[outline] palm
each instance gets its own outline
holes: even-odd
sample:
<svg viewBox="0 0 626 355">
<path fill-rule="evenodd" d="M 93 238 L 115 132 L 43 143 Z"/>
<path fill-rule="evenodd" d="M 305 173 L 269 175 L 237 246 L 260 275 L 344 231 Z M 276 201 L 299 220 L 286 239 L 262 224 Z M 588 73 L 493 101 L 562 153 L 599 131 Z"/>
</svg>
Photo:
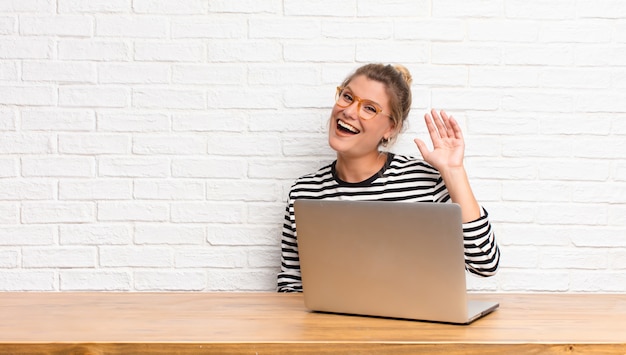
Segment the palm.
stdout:
<svg viewBox="0 0 626 355">
<path fill-rule="evenodd" d="M 425 114 L 425 121 L 433 146 L 433 150 L 429 151 L 424 142 L 418 138 L 414 140 L 425 161 L 440 171 L 450 168 L 460 167 L 463 165 L 464 151 L 464 140 L 459 125 L 453 118 L 442 111 L 440 116 L 433 108 L 430 114 Z"/>
</svg>

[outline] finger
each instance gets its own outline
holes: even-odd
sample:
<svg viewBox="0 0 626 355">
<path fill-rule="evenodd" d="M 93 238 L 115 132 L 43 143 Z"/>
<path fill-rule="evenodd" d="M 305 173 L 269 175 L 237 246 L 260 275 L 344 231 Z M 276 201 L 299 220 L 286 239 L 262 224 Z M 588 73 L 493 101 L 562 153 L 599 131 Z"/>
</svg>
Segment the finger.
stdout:
<svg viewBox="0 0 626 355">
<path fill-rule="evenodd" d="M 424 115 L 425 122 L 432 142 L 435 146 L 437 141 L 438 142 L 441 138 L 439 134 L 438 130 L 434 122 L 436 121 L 431 117 L 428 113 Z"/>
<path fill-rule="evenodd" d="M 441 110 L 441 115 L 443 123 L 446 129 L 446 133 L 448 137 L 456 137 L 454 128 L 452 127 L 453 125 L 452 121 L 453 122 L 454 120 L 452 116 L 448 116 L 448 114 L 443 110 Z"/>
<path fill-rule="evenodd" d="M 451 116 L 450 117 L 450 121 L 449 125 L 451 130 L 453 131 L 452 136 L 453 136 L 458 139 L 463 139 L 463 136 L 461 128 L 457 121 Z"/>
<path fill-rule="evenodd" d="M 446 127 L 442 119 L 435 109 L 431 109 L 431 114 L 433 118 L 434 123 L 436 126 L 440 137 L 442 138 L 446 138 L 447 136 L 447 132 Z"/>
<path fill-rule="evenodd" d="M 415 139 L 414 140 L 414 144 L 415 143 L 425 161 L 426 159 L 426 158 L 430 152 L 429 151 L 425 142 L 417 138 Z"/>
</svg>

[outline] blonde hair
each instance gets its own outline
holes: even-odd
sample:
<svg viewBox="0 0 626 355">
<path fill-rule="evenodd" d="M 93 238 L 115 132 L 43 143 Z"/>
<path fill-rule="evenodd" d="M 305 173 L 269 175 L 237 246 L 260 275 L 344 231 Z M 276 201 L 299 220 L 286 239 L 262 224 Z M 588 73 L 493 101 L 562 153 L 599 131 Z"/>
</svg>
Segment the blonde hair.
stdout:
<svg viewBox="0 0 626 355">
<path fill-rule="evenodd" d="M 390 117 L 395 128 L 395 133 L 389 140 L 395 139 L 397 135 L 404 128 L 404 124 L 409 114 L 412 101 L 411 87 L 412 77 L 408 69 L 402 65 L 398 64 L 391 65 L 391 64 L 386 65 L 377 63 L 363 65 L 344 80 L 341 86 L 344 87 L 348 85 L 351 80 L 358 76 L 362 75 L 371 80 L 378 81 L 385 85 L 387 94 L 389 97 L 390 111 Z"/>
</svg>

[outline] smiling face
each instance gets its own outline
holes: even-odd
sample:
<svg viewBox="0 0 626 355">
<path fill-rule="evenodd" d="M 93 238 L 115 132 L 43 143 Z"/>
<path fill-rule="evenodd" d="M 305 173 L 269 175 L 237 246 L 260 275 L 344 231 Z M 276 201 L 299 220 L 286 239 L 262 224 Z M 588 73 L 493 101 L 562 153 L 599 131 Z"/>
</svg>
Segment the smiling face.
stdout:
<svg viewBox="0 0 626 355">
<path fill-rule="evenodd" d="M 378 147 L 382 139 L 392 137 L 394 126 L 387 113 L 390 112 L 389 101 L 385 85 L 381 82 L 369 79 L 363 75 L 357 75 L 345 86 L 345 90 L 355 97 L 376 103 L 383 111 L 367 121 L 359 117 L 358 101 L 354 100 L 352 104 L 346 107 L 342 107 L 336 104 L 333 106 L 329 130 L 329 144 L 337 153 L 346 157 L 359 157 L 371 154 L 378 154 Z M 367 110 L 367 106 L 361 108 Z"/>
</svg>

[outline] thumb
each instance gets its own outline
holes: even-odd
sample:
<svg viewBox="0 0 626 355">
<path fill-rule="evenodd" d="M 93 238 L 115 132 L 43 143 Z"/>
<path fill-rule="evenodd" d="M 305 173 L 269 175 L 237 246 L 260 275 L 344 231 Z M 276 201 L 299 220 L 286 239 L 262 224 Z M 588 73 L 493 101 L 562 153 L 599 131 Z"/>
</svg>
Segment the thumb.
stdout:
<svg viewBox="0 0 626 355">
<path fill-rule="evenodd" d="M 423 158 L 426 159 L 426 157 L 429 153 L 428 149 L 425 142 L 420 139 L 416 138 L 415 137 L 414 141 Z"/>
</svg>

